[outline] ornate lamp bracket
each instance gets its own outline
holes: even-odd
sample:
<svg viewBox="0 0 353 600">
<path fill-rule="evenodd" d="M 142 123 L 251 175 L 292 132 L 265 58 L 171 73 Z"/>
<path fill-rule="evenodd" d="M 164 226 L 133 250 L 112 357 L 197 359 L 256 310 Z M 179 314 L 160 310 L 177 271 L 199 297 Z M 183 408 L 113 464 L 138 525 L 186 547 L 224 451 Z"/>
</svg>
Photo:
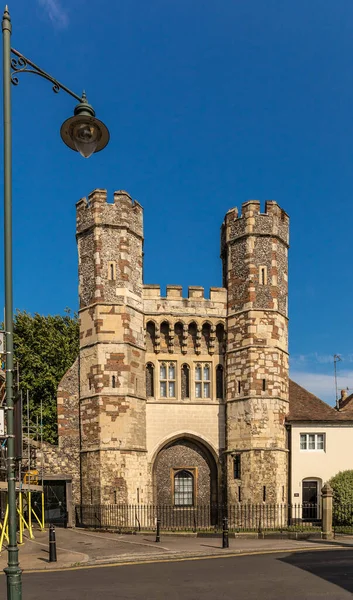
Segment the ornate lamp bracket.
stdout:
<svg viewBox="0 0 353 600">
<path fill-rule="evenodd" d="M 53 84 L 52 91 L 57 94 L 61 89 L 73 97 L 81 103 L 83 97 L 76 94 L 35 64 L 30 60 L 12 47 L 10 52 L 18 58 L 12 57 L 11 60 L 11 81 L 13 85 L 18 85 L 19 81 L 18 74 L 23 73 L 31 73 L 39 76 L 47 80 Z"/>
</svg>

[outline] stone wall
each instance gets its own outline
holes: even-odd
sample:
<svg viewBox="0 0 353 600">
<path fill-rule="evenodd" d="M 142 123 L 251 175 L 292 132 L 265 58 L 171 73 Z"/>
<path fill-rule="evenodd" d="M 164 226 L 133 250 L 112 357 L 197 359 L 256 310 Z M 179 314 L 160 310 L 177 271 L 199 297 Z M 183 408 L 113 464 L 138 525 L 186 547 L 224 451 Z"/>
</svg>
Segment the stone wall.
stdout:
<svg viewBox="0 0 353 600">
<path fill-rule="evenodd" d="M 154 474 L 154 478 L 156 489 L 156 500 L 159 505 L 174 505 L 174 478 L 177 472 L 186 468 L 193 476 L 194 482 L 195 504 L 208 504 L 217 502 L 217 471 L 214 462 L 205 449 L 188 440 L 179 440 L 164 448 L 159 454 L 156 460 Z"/>
<path fill-rule="evenodd" d="M 60 382 L 58 388 L 57 400 L 58 422 L 58 446 L 45 443 L 41 446 L 38 442 L 31 441 L 33 461 L 31 467 L 36 468 L 41 472 L 43 468 L 43 478 L 56 475 L 72 479 L 72 492 L 74 504 L 80 502 L 80 447 L 79 424 L 78 376 L 78 370 L 79 362 L 77 358 L 73 365 L 68 370 Z"/>
<path fill-rule="evenodd" d="M 113 204 L 107 203 L 107 195 L 105 190 L 96 190 L 77 204 L 77 235 L 79 259 L 80 299 L 80 365 L 81 421 L 82 503 L 97 502 L 111 502 L 113 497 L 122 502 L 146 501 L 147 479 L 145 361 L 144 326 L 142 292 L 142 248 L 143 238 L 142 207 L 125 192 L 115 192 Z"/>
</svg>

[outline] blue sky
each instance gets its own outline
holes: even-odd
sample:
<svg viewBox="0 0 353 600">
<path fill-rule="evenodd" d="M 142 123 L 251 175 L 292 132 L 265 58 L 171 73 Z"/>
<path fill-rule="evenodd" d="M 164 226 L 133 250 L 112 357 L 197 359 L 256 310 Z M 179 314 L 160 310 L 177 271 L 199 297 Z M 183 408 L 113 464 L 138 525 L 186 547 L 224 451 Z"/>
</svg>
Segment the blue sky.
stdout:
<svg viewBox="0 0 353 600">
<path fill-rule="evenodd" d="M 326 400 L 334 402 L 333 354 L 340 353 L 339 386 L 353 388 L 352 307 L 353 282 L 350 243 L 353 215 L 353 5 L 351 1 L 305 0 L 148 0 L 19 0 L 9 4 L 13 25 L 12 45 L 75 91 L 85 90 L 98 115 L 110 127 L 111 141 L 106 150 L 86 161 L 63 146 L 59 134 L 61 122 L 71 115 L 75 103 L 62 92 L 54 96 L 48 82 L 23 74 L 17 88 L 13 87 L 14 300 L 17 308 L 43 313 L 62 313 L 66 306 L 77 309 L 77 257 L 75 241 L 75 202 L 95 188 L 126 189 L 145 208 L 145 283 L 182 284 L 187 295 L 187 285 L 221 286 L 221 267 L 219 257 L 219 228 L 226 210 L 249 199 L 275 199 L 291 216 L 290 283 L 290 344 L 292 377 Z"/>
</svg>

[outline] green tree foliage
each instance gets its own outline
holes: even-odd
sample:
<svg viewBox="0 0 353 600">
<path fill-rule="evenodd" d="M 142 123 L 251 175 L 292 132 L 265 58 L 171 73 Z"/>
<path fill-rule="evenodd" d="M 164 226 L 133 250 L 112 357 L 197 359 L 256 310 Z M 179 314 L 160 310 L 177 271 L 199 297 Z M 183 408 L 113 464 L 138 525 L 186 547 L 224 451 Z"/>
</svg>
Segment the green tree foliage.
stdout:
<svg viewBox="0 0 353 600">
<path fill-rule="evenodd" d="M 26 393 L 29 392 L 30 419 L 32 426 L 36 426 L 37 418 L 40 423 L 40 404 L 42 399 L 43 413 L 43 439 L 51 443 L 57 443 L 57 415 L 56 404 L 57 386 L 66 371 L 73 363 L 78 354 L 79 348 L 79 329 L 77 315 L 71 315 L 70 310 L 66 309 L 65 315 L 43 316 L 37 313 L 33 315 L 26 312 L 17 311 L 14 320 L 14 356 L 19 365 L 20 375 L 20 388 L 23 394 L 24 414 L 24 422 L 27 423 L 26 412 Z"/>
<path fill-rule="evenodd" d="M 353 470 L 339 471 L 335 476 L 330 479 L 329 482 L 333 490 L 333 516 L 335 525 L 353 525 Z"/>
</svg>

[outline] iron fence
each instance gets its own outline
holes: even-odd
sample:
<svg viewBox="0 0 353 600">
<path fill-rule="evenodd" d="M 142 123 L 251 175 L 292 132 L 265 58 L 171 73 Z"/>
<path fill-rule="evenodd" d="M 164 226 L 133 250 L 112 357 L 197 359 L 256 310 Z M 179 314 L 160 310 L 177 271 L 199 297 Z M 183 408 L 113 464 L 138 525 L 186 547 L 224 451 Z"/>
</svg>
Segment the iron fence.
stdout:
<svg viewBox="0 0 353 600">
<path fill-rule="evenodd" d="M 223 518 L 227 517 L 229 530 L 233 532 L 260 531 L 272 531 L 321 529 L 320 505 L 257 504 L 241 503 L 232 505 L 209 505 L 187 506 L 161 505 L 133 505 L 117 504 L 95 505 L 77 505 L 75 509 L 76 521 L 76 526 L 97 529 L 115 529 L 119 531 L 155 531 L 158 518 L 162 531 L 221 531 Z"/>
</svg>

